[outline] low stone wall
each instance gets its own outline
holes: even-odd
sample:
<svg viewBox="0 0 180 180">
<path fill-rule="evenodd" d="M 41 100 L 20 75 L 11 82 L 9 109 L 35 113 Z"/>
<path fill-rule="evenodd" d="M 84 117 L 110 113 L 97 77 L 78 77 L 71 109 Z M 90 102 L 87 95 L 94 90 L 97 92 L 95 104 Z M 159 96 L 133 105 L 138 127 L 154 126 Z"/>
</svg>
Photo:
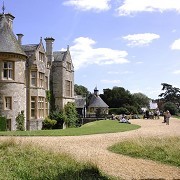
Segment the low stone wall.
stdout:
<svg viewBox="0 0 180 180">
<path fill-rule="evenodd" d="M 41 130 L 42 128 L 42 120 L 30 120 L 29 123 L 29 130 Z"/>
</svg>

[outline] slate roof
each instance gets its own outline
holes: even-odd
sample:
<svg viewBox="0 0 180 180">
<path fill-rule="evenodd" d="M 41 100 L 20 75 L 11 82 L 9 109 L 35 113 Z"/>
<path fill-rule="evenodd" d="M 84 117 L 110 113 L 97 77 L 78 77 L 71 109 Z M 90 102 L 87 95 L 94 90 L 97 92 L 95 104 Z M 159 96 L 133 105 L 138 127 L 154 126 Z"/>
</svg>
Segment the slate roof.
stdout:
<svg viewBox="0 0 180 180">
<path fill-rule="evenodd" d="M 54 61 L 63 61 L 65 58 L 67 51 L 55 51 L 54 53 L 53 51 Z"/>
<path fill-rule="evenodd" d="M 23 50 L 26 51 L 34 51 L 38 48 L 39 44 L 29 44 L 27 45 L 22 45 Z"/>
<path fill-rule="evenodd" d="M 7 21 L 6 16 L 5 18 L 5 14 L 1 14 L 3 15 L 0 15 L 0 53 L 3 52 L 8 53 L 12 53 L 26 56 L 26 55 L 18 41 Z"/>
<path fill-rule="evenodd" d="M 104 108 L 108 108 L 109 106 L 103 101 L 99 95 L 93 95 L 90 101 L 89 106 L 89 107 Z"/>
<path fill-rule="evenodd" d="M 77 108 L 84 108 L 86 104 L 86 99 L 84 98 L 75 98 L 76 109 Z"/>
</svg>

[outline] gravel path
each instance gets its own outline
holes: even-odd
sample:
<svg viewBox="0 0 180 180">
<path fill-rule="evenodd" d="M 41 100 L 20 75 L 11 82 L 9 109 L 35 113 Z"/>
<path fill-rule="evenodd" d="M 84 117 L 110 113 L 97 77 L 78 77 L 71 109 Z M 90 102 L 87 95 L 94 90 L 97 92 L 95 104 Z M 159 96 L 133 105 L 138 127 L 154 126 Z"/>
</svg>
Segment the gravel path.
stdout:
<svg viewBox="0 0 180 180">
<path fill-rule="evenodd" d="M 90 161 L 94 163 L 104 172 L 110 175 L 117 177 L 117 179 L 120 177 L 124 179 L 165 179 L 169 180 L 174 179 L 180 179 L 180 168 L 175 167 L 154 162 L 150 160 L 137 159 L 121 155 L 116 154 L 108 151 L 107 148 L 115 143 L 123 140 L 129 138 L 145 137 L 146 136 L 150 137 L 155 136 L 161 137 L 166 136 L 180 136 L 180 120 L 175 119 L 171 117 L 169 126 L 163 123 L 162 124 L 162 119 L 158 120 L 140 120 L 142 119 L 135 120 L 131 120 L 131 123 L 141 125 L 141 128 L 136 130 L 126 132 L 106 134 L 79 136 L 57 137 L 14 137 L 22 142 L 31 143 L 38 145 L 46 149 L 49 149 L 58 152 L 64 152 L 70 154 L 78 160 Z M 8 137 L 0 137 L 0 139 L 5 139 Z"/>
</svg>

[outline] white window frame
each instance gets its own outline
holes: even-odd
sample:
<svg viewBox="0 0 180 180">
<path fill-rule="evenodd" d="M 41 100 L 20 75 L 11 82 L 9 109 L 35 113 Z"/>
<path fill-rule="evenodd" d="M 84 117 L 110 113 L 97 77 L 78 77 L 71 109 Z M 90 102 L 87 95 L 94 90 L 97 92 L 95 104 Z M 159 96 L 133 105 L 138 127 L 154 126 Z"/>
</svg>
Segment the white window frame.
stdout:
<svg viewBox="0 0 180 180">
<path fill-rule="evenodd" d="M 10 61 L 4 61 L 3 64 L 3 79 L 9 80 L 13 80 L 14 78 L 14 62 Z M 5 75 L 6 73 L 6 77 Z"/>
</svg>

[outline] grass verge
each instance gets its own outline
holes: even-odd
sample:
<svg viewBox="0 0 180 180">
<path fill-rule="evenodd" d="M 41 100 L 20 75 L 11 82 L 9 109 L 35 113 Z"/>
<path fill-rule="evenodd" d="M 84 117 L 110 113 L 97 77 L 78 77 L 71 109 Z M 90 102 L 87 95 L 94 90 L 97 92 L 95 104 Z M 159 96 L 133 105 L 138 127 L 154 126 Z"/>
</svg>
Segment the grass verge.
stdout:
<svg viewBox="0 0 180 180">
<path fill-rule="evenodd" d="M 4 142 L 0 142 L 0 179 L 7 180 L 37 180 L 41 179 L 46 180 L 46 179 L 51 180 L 66 180 L 64 179 L 73 180 L 107 180 L 111 177 L 106 176 L 101 173 L 97 167 L 91 164 L 79 163 L 73 159 L 66 155 L 56 153 L 48 152 L 36 147 L 32 147 L 31 145 L 27 145 L 17 144 L 14 140 L 9 140 Z"/>
<path fill-rule="evenodd" d="M 107 120 L 103 120 L 99 121 L 95 121 L 90 123 L 85 124 L 82 126 L 78 128 L 59 129 L 57 130 L 47 130 L 29 131 L 2 131 L 0 132 L 0 136 L 75 136 L 86 135 L 95 134 L 112 133 L 128 131 L 133 130 L 140 128 L 140 126 L 138 125 L 122 123 L 117 122 L 119 121 Z"/>
<path fill-rule="evenodd" d="M 167 138 L 142 138 L 127 140 L 116 144 L 108 148 L 108 150 L 109 150 L 116 153 L 126 155 L 133 157 L 148 159 L 158 161 L 162 163 L 173 165 L 179 167 L 180 167 L 180 137 L 169 137 Z"/>
</svg>

